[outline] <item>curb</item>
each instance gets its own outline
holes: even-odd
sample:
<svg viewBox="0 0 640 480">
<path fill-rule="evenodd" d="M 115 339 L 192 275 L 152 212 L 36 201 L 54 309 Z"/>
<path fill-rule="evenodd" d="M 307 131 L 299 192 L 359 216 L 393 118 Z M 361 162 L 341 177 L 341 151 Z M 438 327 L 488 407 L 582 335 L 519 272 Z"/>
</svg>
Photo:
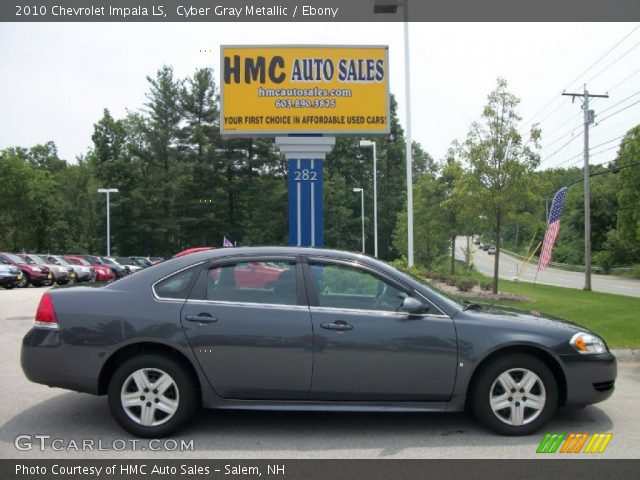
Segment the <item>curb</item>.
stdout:
<svg viewBox="0 0 640 480">
<path fill-rule="evenodd" d="M 617 349 L 615 350 L 611 350 L 611 352 L 616 358 L 620 362 L 640 362 L 640 350 L 634 349 Z"/>
</svg>

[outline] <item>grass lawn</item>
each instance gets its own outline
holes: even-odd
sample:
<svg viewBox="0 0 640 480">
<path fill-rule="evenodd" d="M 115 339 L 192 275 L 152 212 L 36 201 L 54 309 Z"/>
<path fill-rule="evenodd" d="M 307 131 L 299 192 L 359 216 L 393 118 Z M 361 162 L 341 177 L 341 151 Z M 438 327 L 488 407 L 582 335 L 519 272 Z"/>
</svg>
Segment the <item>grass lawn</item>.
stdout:
<svg viewBox="0 0 640 480">
<path fill-rule="evenodd" d="M 594 331 L 603 337 L 610 348 L 640 348 L 640 298 L 573 289 L 521 282 L 514 282 L 500 280 L 499 291 L 531 297 L 533 300 L 529 302 L 515 301 L 492 301 L 492 303 L 528 310 L 533 310 L 564 318 L 584 326 Z M 489 281 L 486 276 L 484 281 Z"/>
</svg>

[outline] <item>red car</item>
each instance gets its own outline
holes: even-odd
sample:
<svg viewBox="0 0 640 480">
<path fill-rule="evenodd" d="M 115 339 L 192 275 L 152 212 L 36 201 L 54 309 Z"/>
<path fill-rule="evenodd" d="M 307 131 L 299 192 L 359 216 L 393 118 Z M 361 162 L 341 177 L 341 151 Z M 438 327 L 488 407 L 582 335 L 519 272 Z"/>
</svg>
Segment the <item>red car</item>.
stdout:
<svg viewBox="0 0 640 480">
<path fill-rule="evenodd" d="M 180 252 L 174 255 L 172 258 L 175 258 L 183 256 L 189 254 L 212 249 L 215 247 L 193 247 Z"/>
<path fill-rule="evenodd" d="M 105 266 L 97 265 L 92 265 L 85 259 L 81 257 L 72 255 L 65 255 L 64 258 L 73 264 L 77 265 L 88 266 L 94 271 L 95 275 L 95 280 L 99 282 L 105 282 L 113 280 L 116 276 L 114 272 L 109 268 Z"/>
<path fill-rule="evenodd" d="M 271 284 L 276 281 L 284 269 L 272 265 L 268 262 L 250 262 L 237 265 L 234 271 L 236 284 L 237 288 L 266 288 Z"/>
<path fill-rule="evenodd" d="M 18 285 L 20 287 L 28 287 L 30 283 L 37 287 L 45 285 L 50 285 L 53 281 L 52 273 L 49 268 L 43 265 L 31 265 L 26 262 L 26 260 L 15 254 L 2 252 L 0 255 L 0 260 L 4 263 L 8 263 L 20 268 L 23 274 L 23 278 Z"/>
</svg>

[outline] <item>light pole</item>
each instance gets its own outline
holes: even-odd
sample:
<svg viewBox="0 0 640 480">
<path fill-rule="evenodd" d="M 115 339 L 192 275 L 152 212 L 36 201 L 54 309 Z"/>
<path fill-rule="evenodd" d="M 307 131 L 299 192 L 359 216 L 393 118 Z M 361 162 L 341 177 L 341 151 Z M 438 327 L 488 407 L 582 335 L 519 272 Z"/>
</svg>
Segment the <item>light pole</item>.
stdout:
<svg viewBox="0 0 640 480">
<path fill-rule="evenodd" d="M 364 255 L 365 251 L 365 237 L 364 214 L 364 189 L 362 188 L 353 188 L 353 192 L 359 192 L 361 195 L 361 219 L 362 241 L 362 252 Z"/>
<path fill-rule="evenodd" d="M 118 188 L 110 188 L 108 189 L 98 189 L 97 192 L 100 193 L 106 193 L 106 197 L 107 215 L 106 213 L 107 221 L 107 257 L 110 257 L 110 199 L 110 193 L 118 193 Z"/>
<path fill-rule="evenodd" d="M 374 7 L 374 14 L 395 14 L 398 7 L 403 7 L 404 36 L 405 86 L 406 131 L 406 172 L 407 194 L 407 213 L 408 253 L 407 258 L 409 267 L 414 266 L 414 249 L 413 200 L 412 177 L 412 153 L 411 116 L 410 81 L 410 65 L 409 34 L 408 30 L 409 26 L 408 0 L 375 0 Z"/>
<path fill-rule="evenodd" d="M 376 144 L 374 141 L 365 140 L 361 140 L 359 144 L 362 147 L 373 147 L 373 191 L 374 213 L 374 257 L 377 258 L 378 256 L 378 237 L 377 214 L 377 167 Z"/>
</svg>

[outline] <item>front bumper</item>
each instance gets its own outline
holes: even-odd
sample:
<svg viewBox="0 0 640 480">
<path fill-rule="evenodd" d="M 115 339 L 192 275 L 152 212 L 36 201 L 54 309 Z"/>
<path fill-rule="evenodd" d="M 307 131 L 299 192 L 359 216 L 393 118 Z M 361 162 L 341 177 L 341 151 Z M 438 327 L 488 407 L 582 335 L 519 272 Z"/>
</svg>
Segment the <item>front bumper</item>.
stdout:
<svg viewBox="0 0 640 480">
<path fill-rule="evenodd" d="M 561 355 L 565 373 L 567 386 L 567 406 L 579 406 L 597 403 L 606 400 L 613 394 L 615 381 L 617 374 L 617 363 L 614 355 L 608 352 L 603 354 L 591 355 L 573 354 Z"/>
<path fill-rule="evenodd" d="M 7 287 L 5 286 L 13 287 L 17 286 L 20 280 L 19 275 L 0 275 L 0 286 Z"/>
</svg>

